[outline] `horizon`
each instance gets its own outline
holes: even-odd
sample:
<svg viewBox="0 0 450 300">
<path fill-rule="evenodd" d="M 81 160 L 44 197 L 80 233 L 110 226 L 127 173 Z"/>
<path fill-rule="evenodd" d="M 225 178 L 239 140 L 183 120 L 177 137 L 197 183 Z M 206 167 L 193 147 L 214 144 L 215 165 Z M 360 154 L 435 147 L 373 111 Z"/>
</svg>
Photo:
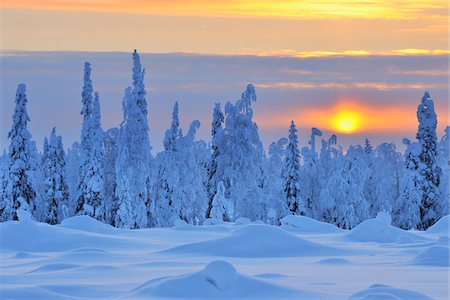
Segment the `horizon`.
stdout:
<svg viewBox="0 0 450 300">
<path fill-rule="evenodd" d="M 182 127 L 186 129 L 190 121 L 199 119 L 202 125 L 196 138 L 208 141 L 213 106 L 216 101 L 220 101 L 223 109 L 227 101 L 236 101 L 248 82 L 255 84 L 258 99 L 254 106 L 255 118 L 265 150 L 274 141 L 286 136 L 290 120 L 294 120 L 299 128 L 301 145 L 306 147 L 311 127 L 322 129 L 326 139 L 332 134 L 337 134 L 339 143 L 345 150 L 351 145 L 362 144 L 366 137 L 375 145 L 385 142 L 393 142 L 400 152 L 404 148 L 401 142 L 404 137 L 414 139 L 417 128 L 416 108 L 423 94 L 427 89 L 435 101 L 438 117 L 438 136 L 441 137 L 448 122 L 448 104 L 445 100 L 448 89 L 444 67 L 448 62 L 445 55 L 344 56 L 334 55 L 315 57 L 258 56 L 254 55 L 216 55 L 173 53 L 140 53 L 143 66 L 147 69 L 145 82 L 149 107 L 150 139 L 154 154 L 160 151 L 165 130 L 169 127 L 172 105 L 177 99 L 180 103 L 180 115 Z M 121 119 L 121 102 L 124 90 L 131 82 L 131 52 L 49 51 L 8 51 L 2 50 L 0 54 L 2 62 L 2 132 L 9 132 L 16 85 L 21 82 L 27 84 L 29 104 L 30 130 L 40 151 L 44 137 L 49 135 L 51 128 L 56 127 L 58 134 L 62 135 L 66 150 L 78 139 L 81 126 L 81 98 L 82 66 L 85 60 L 92 63 L 94 89 L 100 92 L 103 130 L 119 126 Z M 8 149 L 7 135 L 2 135 L 0 143 L 1 149 Z M 48 107 L 52 113 L 45 115 L 42 105 Z M 208 76 L 216 70 L 215 79 Z M 378 81 L 391 76 L 390 80 Z M 62 97 L 66 103 L 59 102 Z"/>
</svg>

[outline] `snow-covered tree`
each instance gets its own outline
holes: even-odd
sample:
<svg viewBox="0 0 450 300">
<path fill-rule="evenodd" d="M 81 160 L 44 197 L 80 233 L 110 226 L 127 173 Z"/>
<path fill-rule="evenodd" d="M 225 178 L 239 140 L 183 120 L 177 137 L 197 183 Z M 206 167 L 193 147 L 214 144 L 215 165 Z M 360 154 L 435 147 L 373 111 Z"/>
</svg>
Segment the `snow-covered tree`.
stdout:
<svg viewBox="0 0 450 300">
<path fill-rule="evenodd" d="M 178 101 L 176 101 L 173 108 L 172 117 L 172 121 L 170 129 L 166 131 L 164 140 L 163 145 L 164 143 L 164 149 L 167 151 L 176 151 L 177 146 L 177 142 L 179 139 L 181 135 L 181 131 L 179 125 L 179 108 Z"/>
<path fill-rule="evenodd" d="M 404 142 L 407 147 L 405 154 L 404 167 L 405 167 L 400 182 L 400 194 L 395 203 L 393 209 L 393 224 L 398 227 L 409 230 L 410 229 L 418 229 L 422 227 L 421 214 L 421 205 L 422 197 L 421 182 L 423 179 L 419 171 L 420 165 L 420 161 L 419 156 L 421 152 L 421 146 L 417 143 L 412 143 L 408 140 L 404 138 Z"/>
<path fill-rule="evenodd" d="M 318 129 L 314 127 L 311 130 L 311 138 L 307 143 L 311 146 L 302 148 L 301 153 L 303 157 L 304 164 L 300 168 L 300 180 L 299 184 L 300 190 L 300 197 L 303 201 L 305 207 L 303 214 L 309 217 L 313 217 L 313 208 L 314 204 L 319 200 L 320 191 L 319 176 L 320 168 L 318 162 L 318 154 L 315 149 L 315 143 L 316 137 L 322 137 L 322 132 Z"/>
<path fill-rule="evenodd" d="M 367 167 L 363 159 L 363 149 L 360 147 L 355 147 L 351 146 L 348 150 L 346 155 L 342 159 L 342 166 L 335 169 L 331 174 L 321 192 L 320 200 L 325 208 L 328 208 L 331 219 L 331 222 L 342 228 L 350 229 L 357 225 L 368 218 L 368 205 L 363 194 L 364 184 L 368 171 Z"/>
<path fill-rule="evenodd" d="M 147 118 L 148 111 L 145 97 L 146 93 L 144 83 L 144 70 L 142 70 L 139 56 L 135 50 L 133 54 L 133 88 L 130 87 L 125 90 L 125 96 L 123 102 L 123 109 L 124 119 L 120 127 L 118 143 L 116 166 L 116 176 L 117 180 L 116 191 L 116 196 L 118 204 L 118 208 L 115 220 L 115 226 L 125 228 L 142 228 L 147 226 L 150 222 L 149 218 L 150 196 L 150 171 L 151 151 L 148 132 L 149 130 Z"/>
<path fill-rule="evenodd" d="M 45 212 L 44 221 L 50 224 L 56 224 L 60 222 L 68 216 L 68 202 L 69 196 L 68 187 L 66 183 L 66 172 L 65 155 L 61 136 L 56 136 L 55 128 L 53 128 L 50 137 L 49 143 L 46 137 L 45 139 L 44 146 L 44 151 L 42 159 L 42 166 L 44 178 L 44 189 L 43 198 L 45 205 Z"/>
<path fill-rule="evenodd" d="M 375 191 L 377 200 L 373 211 L 385 211 L 390 212 L 392 209 L 395 202 L 399 195 L 400 174 L 403 167 L 403 162 L 401 153 L 397 152 L 394 144 L 390 143 L 383 143 L 376 147 L 376 156 L 374 162 Z"/>
<path fill-rule="evenodd" d="M 10 141 L 8 157 L 9 164 L 8 167 L 8 175 L 6 179 L 5 197 L 0 200 L 0 212 L 1 220 L 18 220 L 17 210 L 21 209 L 33 212 L 36 193 L 32 180 L 31 175 L 32 168 L 30 160 L 31 160 L 30 143 L 31 135 L 28 130 L 27 124 L 30 120 L 26 109 L 26 105 L 28 101 L 26 95 L 26 88 L 25 84 L 19 84 L 17 88 L 15 102 L 16 104 L 13 116 L 13 124 L 11 129 L 8 134 Z"/>
<path fill-rule="evenodd" d="M 156 161 L 158 166 L 157 182 L 156 186 L 155 213 L 158 226 L 172 226 L 175 220 L 180 219 L 192 224 L 199 224 L 205 219 L 206 203 L 206 194 L 201 171 L 194 152 L 194 138 L 196 131 L 200 125 L 200 121 L 193 121 L 186 136 L 182 136 L 178 121 L 178 105 L 175 104 L 172 116 L 172 123 L 171 128 L 166 131 L 166 136 L 164 140 L 165 150 L 157 155 Z"/>
<path fill-rule="evenodd" d="M 71 147 L 67 150 L 66 159 L 66 166 L 67 182 L 69 194 L 69 201 L 68 199 L 69 204 L 68 208 L 69 208 L 68 216 L 73 216 L 75 213 L 75 208 L 77 203 L 78 195 L 78 190 L 80 166 L 80 158 L 81 146 L 79 142 L 74 142 Z"/>
<path fill-rule="evenodd" d="M 0 156 L 0 222 L 2 222 L 8 220 L 8 216 L 10 212 L 9 212 L 11 208 L 9 204 L 10 203 L 8 198 L 7 191 L 9 164 L 9 158 L 6 153 L 6 151 L 5 150 L 2 156 Z"/>
<path fill-rule="evenodd" d="M 111 128 L 104 133 L 103 141 L 104 157 L 104 186 L 105 208 L 105 220 L 108 224 L 115 225 L 115 216 L 117 212 L 117 200 L 115 196 L 116 182 L 116 172 L 115 167 L 117 156 L 117 141 L 119 133 L 119 128 Z"/>
<path fill-rule="evenodd" d="M 206 213 L 206 217 L 209 218 L 212 207 L 213 198 L 214 198 L 217 192 L 218 181 L 217 166 L 217 162 L 220 152 L 223 147 L 222 143 L 224 140 L 222 125 L 224 121 L 224 116 L 222 112 L 220 107 L 220 103 L 215 103 L 213 114 L 213 118 L 211 126 L 211 142 L 212 156 L 208 168 L 208 180 L 206 188 L 207 192 L 208 200 L 208 204 Z"/>
<path fill-rule="evenodd" d="M 418 105 L 417 116 L 419 123 L 418 131 L 416 137 L 421 147 L 421 152 L 419 156 L 420 162 L 419 171 L 423 178 L 421 182 L 422 195 L 421 208 L 421 216 L 422 224 L 420 229 L 425 230 L 439 219 L 440 215 L 438 209 L 440 198 L 440 192 L 439 188 L 441 175 L 442 171 L 437 162 L 437 144 L 438 144 L 436 132 L 437 122 L 437 116 L 434 109 L 434 103 L 428 92 L 425 92 L 420 104 Z"/>
<path fill-rule="evenodd" d="M 210 217 L 215 219 L 227 221 L 230 219 L 228 215 L 227 202 L 224 195 L 225 191 L 225 186 L 224 188 L 223 182 L 219 182 L 217 187 L 217 191 L 216 194 L 213 199 L 212 203 L 212 207 L 210 215 Z"/>
<path fill-rule="evenodd" d="M 227 102 L 225 109 L 225 124 L 223 142 L 221 142 L 220 151 L 217 157 L 217 168 L 216 175 L 217 181 L 223 181 L 226 190 L 225 196 L 233 202 L 232 206 L 234 209 L 229 214 L 235 218 L 246 217 L 255 220 L 264 220 L 267 213 L 266 211 L 265 198 L 261 196 L 263 148 L 259 137 L 257 124 L 253 121 L 253 110 L 251 106 L 252 102 L 256 101 L 256 93 L 253 85 L 249 84 L 239 100 L 234 104 Z"/>
<path fill-rule="evenodd" d="M 375 152 L 369 140 L 366 138 L 364 141 L 364 161 L 367 167 L 368 171 L 366 180 L 364 183 L 364 197 L 368 203 L 369 207 L 369 216 L 374 219 L 378 213 L 380 208 L 378 204 L 379 200 L 377 193 L 377 179 L 375 172 Z"/>
<path fill-rule="evenodd" d="M 440 200 L 440 204 L 438 210 L 441 216 L 449 214 L 450 189 L 450 126 L 445 127 L 445 133 L 440 142 L 439 147 L 439 163 L 442 170 L 442 174 L 440 184 L 441 195 Z"/>
<path fill-rule="evenodd" d="M 100 121 L 100 106 L 97 92 L 93 98 L 93 92 L 91 76 L 91 66 L 87 61 L 84 66 L 84 83 L 81 95 L 82 97 L 82 109 L 81 114 L 83 118 L 81 137 L 80 170 L 78 188 L 78 194 L 77 203 L 75 209 L 75 214 L 88 215 L 101 221 L 104 221 L 104 204 L 103 153 L 102 138 L 103 134 Z"/>
<path fill-rule="evenodd" d="M 306 211 L 306 207 L 304 203 L 300 197 L 300 179 L 299 175 L 300 169 L 300 155 L 298 145 L 298 141 L 297 130 L 294 121 L 291 121 L 288 138 L 289 138 L 289 142 L 286 149 L 286 153 L 284 166 L 282 174 L 283 178 L 283 184 L 286 204 L 289 208 L 291 214 L 295 214 L 304 215 Z"/>
<path fill-rule="evenodd" d="M 282 178 L 282 173 L 286 151 L 286 146 L 288 143 L 288 138 L 281 138 L 276 142 L 272 142 L 269 147 L 269 155 L 268 159 L 265 159 L 263 194 L 268 200 L 267 223 L 275 225 L 279 225 L 279 220 L 289 214 L 289 210 L 284 199 L 283 183 Z"/>
</svg>

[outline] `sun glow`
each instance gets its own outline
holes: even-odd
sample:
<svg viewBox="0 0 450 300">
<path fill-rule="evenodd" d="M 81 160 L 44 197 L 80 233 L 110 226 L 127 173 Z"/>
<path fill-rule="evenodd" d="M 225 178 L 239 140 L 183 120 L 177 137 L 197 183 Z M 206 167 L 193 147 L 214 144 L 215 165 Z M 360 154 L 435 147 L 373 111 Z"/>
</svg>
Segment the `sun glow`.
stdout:
<svg viewBox="0 0 450 300">
<path fill-rule="evenodd" d="M 361 117 L 359 113 L 353 110 L 339 110 L 335 116 L 333 117 L 332 124 L 334 129 L 339 132 L 344 133 L 353 133 L 359 130 L 361 125 Z"/>
</svg>

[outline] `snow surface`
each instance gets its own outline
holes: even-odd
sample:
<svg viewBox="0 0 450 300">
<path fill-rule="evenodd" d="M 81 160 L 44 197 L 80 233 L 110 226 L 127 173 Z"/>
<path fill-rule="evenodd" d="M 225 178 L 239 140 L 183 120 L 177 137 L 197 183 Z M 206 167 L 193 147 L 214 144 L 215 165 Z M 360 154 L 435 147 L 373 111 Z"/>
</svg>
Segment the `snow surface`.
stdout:
<svg viewBox="0 0 450 300">
<path fill-rule="evenodd" d="M 55 226 L 33 221 L 28 212 L 19 211 L 20 221 L 8 221 L 0 224 L 0 299 L 183 299 L 402 299 L 448 299 L 449 260 L 448 231 L 439 230 L 435 232 L 399 231 L 393 229 L 385 215 L 362 223 L 351 231 L 336 229 L 304 217 L 289 217 L 284 219 L 281 227 L 257 224 L 240 224 L 226 222 L 215 225 L 192 226 L 177 220 L 176 227 L 132 230 L 113 228 L 87 216 L 79 216 L 66 219 L 62 224 Z M 397 242 L 402 236 L 407 242 Z"/>
</svg>

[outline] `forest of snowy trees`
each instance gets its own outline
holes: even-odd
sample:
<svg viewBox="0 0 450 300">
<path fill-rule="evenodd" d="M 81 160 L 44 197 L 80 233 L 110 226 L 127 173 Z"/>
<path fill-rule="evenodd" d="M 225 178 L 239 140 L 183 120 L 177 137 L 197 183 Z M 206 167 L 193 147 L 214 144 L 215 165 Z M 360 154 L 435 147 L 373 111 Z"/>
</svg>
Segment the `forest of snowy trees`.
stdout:
<svg viewBox="0 0 450 300">
<path fill-rule="evenodd" d="M 350 229 L 366 219 L 375 217 L 379 211 L 387 211 L 392 215 L 393 225 L 406 229 L 425 230 L 449 211 L 449 156 L 450 130 L 448 126 L 439 141 L 436 133 L 437 119 L 432 98 L 426 91 L 417 108 L 418 129 L 415 141 L 404 139 L 405 153 L 399 153 L 393 143 L 383 143 L 375 147 L 367 140 L 361 145 L 351 146 L 345 151 L 339 146 L 337 136 L 325 137 L 319 129 L 312 127 L 309 145 L 300 150 L 295 122 L 286 125 L 287 137 L 271 143 L 266 154 L 259 137 L 257 124 L 253 120 L 253 105 L 257 99 L 254 86 L 250 83 L 236 102 L 227 102 L 223 108 L 218 102 L 212 107 L 211 142 L 194 139 L 201 122 L 193 120 L 185 133 L 181 128 L 179 120 L 180 106 L 175 102 L 163 143 L 164 150 L 152 156 L 150 143 L 144 71 L 138 53 L 133 51 L 132 86 L 125 89 L 123 101 L 123 120 L 117 128 L 102 129 L 100 110 L 101 97 L 94 90 L 89 62 L 84 64 L 84 82 L 81 94 L 81 113 L 83 120 L 80 139 L 65 152 L 62 138 L 54 127 L 43 143 L 43 151 L 39 152 L 28 128 L 26 85 L 20 83 L 17 88 L 12 128 L 7 134 L 10 141 L 9 149 L 0 157 L 0 221 L 18 220 L 18 209 L 28 210 L 36 220 L 56 224 L 73 215 L 85 215 L 120 228 L 140 228 L 160 226 L 171 226 L 179 219 L 194 225 L 213 222 L 232 221 L 242 218 L 278 225 L 280 219 L 289 214 L 303 215 Z"/>
</svg>

